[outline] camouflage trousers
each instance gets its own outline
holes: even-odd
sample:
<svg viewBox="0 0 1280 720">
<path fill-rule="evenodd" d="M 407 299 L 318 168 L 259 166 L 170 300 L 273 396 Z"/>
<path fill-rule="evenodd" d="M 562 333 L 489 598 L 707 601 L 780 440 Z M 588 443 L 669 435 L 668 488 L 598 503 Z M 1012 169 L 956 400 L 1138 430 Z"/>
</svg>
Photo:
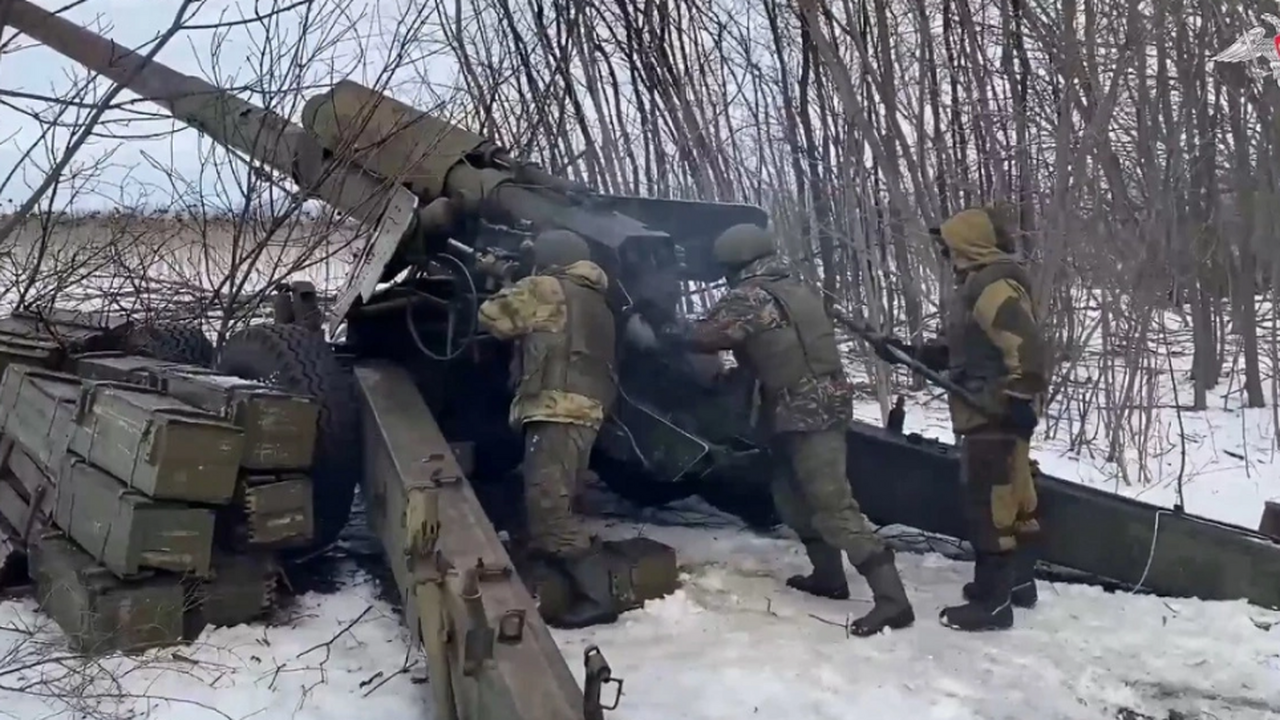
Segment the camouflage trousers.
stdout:
<svg viewBox="0 0 1280 720">
<path fill-rule="evenodd" d="M 846 436 L 841 429 L 819 431 L 778 433 L 772 440 L 775 466 L 771 488 L 774 501 L 781 519 L 805 542 L 821 541 L 844 551 L 855 566 L 884 549 L 885 545 L 863 514 L 853 495 L 846 473 Z"/>
<path fill-rule="evenodd" d="M 523 473 L 530 549 L 557 556 L 572 556 L 590 548 L 590 539 L 581 519 L 574 511 L 574 501 L 581 479 L 586 472 L 591 449 L 596 439 L 597 429 L 572 423 L 530 422 L 524 425 L 524 450 Z"/>
<path fill-rule="evenodd" d="M 961 472 L 971 543 L 977 552 L 994 552 L 1011 551 L 1017 548 L 1020 537 L 1029 539 L 1040 531 L 1037 515 L 1037 495 L 1031 471 L 1028 442 L 1007 432 L 995 430 L 980 430 L 961 437 Z"/>
</svg>

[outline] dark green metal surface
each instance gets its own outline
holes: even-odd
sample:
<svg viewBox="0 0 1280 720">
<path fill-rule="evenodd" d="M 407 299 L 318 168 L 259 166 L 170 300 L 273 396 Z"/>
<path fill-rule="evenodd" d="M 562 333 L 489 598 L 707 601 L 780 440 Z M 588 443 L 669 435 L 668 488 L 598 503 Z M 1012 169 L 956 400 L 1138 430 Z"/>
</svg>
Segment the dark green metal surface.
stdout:
<svg viewBox="0 0 1280 720">
<path fill-rule="evenodd" d="M 1152 505 L 1040 473 L 1036 478 L 1045 535 L 1042 560 L 1129 586 L 1139 586 L 1161 595 L 1193 597 L 1212 600 L 1243 599 L 1264 607 L 1280 608 L 1280 543 L 1251 530 Z M 956 447 L 914 435 L 899 435 L 866 423 L 853 423 L 849 429 L 848 464 L 850 481 L 865 513 L 878 524 L 899 524 L 959 539 L 966 539 L 961 499 L 959 455 Z"/>
<path fill-rule="evenodd" d="M 184 592 L 177 575 L 158 575 L 152 578 L 125 583 L 114 576 L 82 550 L 60 535 L 50 534 L 32 542 L 30 562 L 40 608 L 54 619 L 67 635 L 74 649 L 88 654 L 137 650 L 178 643 L 183 639 Z"/>
</svg>

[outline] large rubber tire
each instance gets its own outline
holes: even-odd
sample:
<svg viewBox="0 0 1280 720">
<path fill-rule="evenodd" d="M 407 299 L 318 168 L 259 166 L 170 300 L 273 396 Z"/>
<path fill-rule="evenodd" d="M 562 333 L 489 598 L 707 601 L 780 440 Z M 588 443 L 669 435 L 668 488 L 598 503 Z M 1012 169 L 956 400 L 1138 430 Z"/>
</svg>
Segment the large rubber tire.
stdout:
<svg viewBox="0 0 1280 720">
<path fill-rule="evenodd" d="M 770 531 L 782 522 L 774 505 L 771 492 L 767 482 L 751 481 L 744 479 L 739 482 L 722 480 L 716 481 L 703 481 L 699 483 L 698 494 L 711 505 L 740 519 L 750 528 L 759 531 Z"/>
<path fill-rule="evenodd" d="M 593 469 L 608 488 L 626 501 L 642 507 L 658 507 L 690 497 L 696 493 L 695 483 L 687 482 L 678 483 L 655 481 L 640 468 L 614 460 L 600 451 L 593 454 Z"/>
<path fill-rule="evenodd" d="M 162 322 L 139 326 L 129 333 L 126 340 L 126 350 L 133 354 L 142 355 L 164 361 L 210 367 L 214 363 L 215 350 L 212 343 L 198 325 L 182 323 Z"/>
<path fill-rule="evenodd" d="M 263 382 L 286 391 L 306 394 L 316 398 L 320 404 L 316 443 L 311 471 L 315 536 L 310 550 L 320 549 L 334 542 L 350 519 L 354 494 L 362 472 L 362 442 L 358 401 L 354 378 L 349 370 L 341 365 L 321 333 L 293 325 L 261 325 L 250 327 L 230 337 L 224 347 L 216 369 L 222 373 Z"/>
</svg>

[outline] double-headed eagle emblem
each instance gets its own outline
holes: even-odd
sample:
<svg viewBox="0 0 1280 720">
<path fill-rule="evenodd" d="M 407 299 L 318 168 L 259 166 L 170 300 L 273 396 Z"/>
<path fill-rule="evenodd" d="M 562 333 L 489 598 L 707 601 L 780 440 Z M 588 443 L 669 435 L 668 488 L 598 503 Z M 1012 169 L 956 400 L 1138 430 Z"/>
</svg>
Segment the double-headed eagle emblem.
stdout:
<svg viewBox="0 0 1280 720">
<path fill-rule="evenodd" d="M 1206 65 L 1211 66 L 1218 62 L 1246 63 L 1246 72 L 1251 76 L 1257 78 L 1272 78 L 1280 86 L 1280 18 L 1274 15 L 1264 13 L 1261 18 L 1275 29 L 1275 33 L 1269 32 L 1265 27 L 1257 26 L 1247 31 L 1230 46 L 1208 60 Z"/>
</svg>

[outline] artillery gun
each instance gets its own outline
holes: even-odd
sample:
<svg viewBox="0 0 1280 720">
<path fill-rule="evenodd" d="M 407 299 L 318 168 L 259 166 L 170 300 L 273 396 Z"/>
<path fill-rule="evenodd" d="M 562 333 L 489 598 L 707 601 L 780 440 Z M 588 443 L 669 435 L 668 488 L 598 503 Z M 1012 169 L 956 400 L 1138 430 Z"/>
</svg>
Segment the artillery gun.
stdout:
<svg viewBox="0 0 1280 720">
<path fill-rule="evenodd" d="M 538 230 L 569 229 L 589 240 L 594 259 L 610 276 L 610 298 L 620 329 L 637 313 L 656 326 L 680 321 L 683 283 L 716 281 L 720 274 L 711 257 L 712 240 L 724 227 L 744 222 L 768 225 L 767 215 L 755 206 L 601 195 L 516 159 L 494 142 L 347 80 L 306 102 L 299 125 L 142 56 L 21 0 L 0 0 L 9 25 L 167 109 L 174 117 L 294 182 L 302 195 L 323 201 L 366 229 L 371 236 L 327 319 L 335 343 L 321 333 L 321 318 L 305 286 L 282 290 L 275 324 L 248 327 L 222 347 L 217 370 L 316 397 L 320 404 L 313 482 L 316 545 L 331 543 L 348 520 L 357 486 L 401 596 L 406 622 L 425 645 L 433 691 L 442 718 L 601 718 L 601 685 L 613 679 L 598 649 L 587 651 L 582 689 L 561 657 L 497 531 L 517 524 L 519 489 L 510 481 L 520 460 L 520 441 L 507 426 L 509 349 L 478 332 L 475 307 L 500 284 L 486 268 L 519 259 L 521 244 Z M 747 432 L 749 388 L 704 382 L 693 359 L 635 351 L 620 347 L 620 399 L 600 435 L 591 464 L 616 491 L 635 500 L 660 503 L 695 492 L 759 525 L 772 525 L 759 448 Z M 1280 545 L 1262 534 L 1125 499 L 1041 474 L 1038 479 L 1046 523 L 1044 561 L 1163 593 L 1280 604 Z M 963 538 L 956 452 L 951 446 L 855 422 L 849 428 L 849 475 L 865 511 L 874 521 Z"/>
</svg>

